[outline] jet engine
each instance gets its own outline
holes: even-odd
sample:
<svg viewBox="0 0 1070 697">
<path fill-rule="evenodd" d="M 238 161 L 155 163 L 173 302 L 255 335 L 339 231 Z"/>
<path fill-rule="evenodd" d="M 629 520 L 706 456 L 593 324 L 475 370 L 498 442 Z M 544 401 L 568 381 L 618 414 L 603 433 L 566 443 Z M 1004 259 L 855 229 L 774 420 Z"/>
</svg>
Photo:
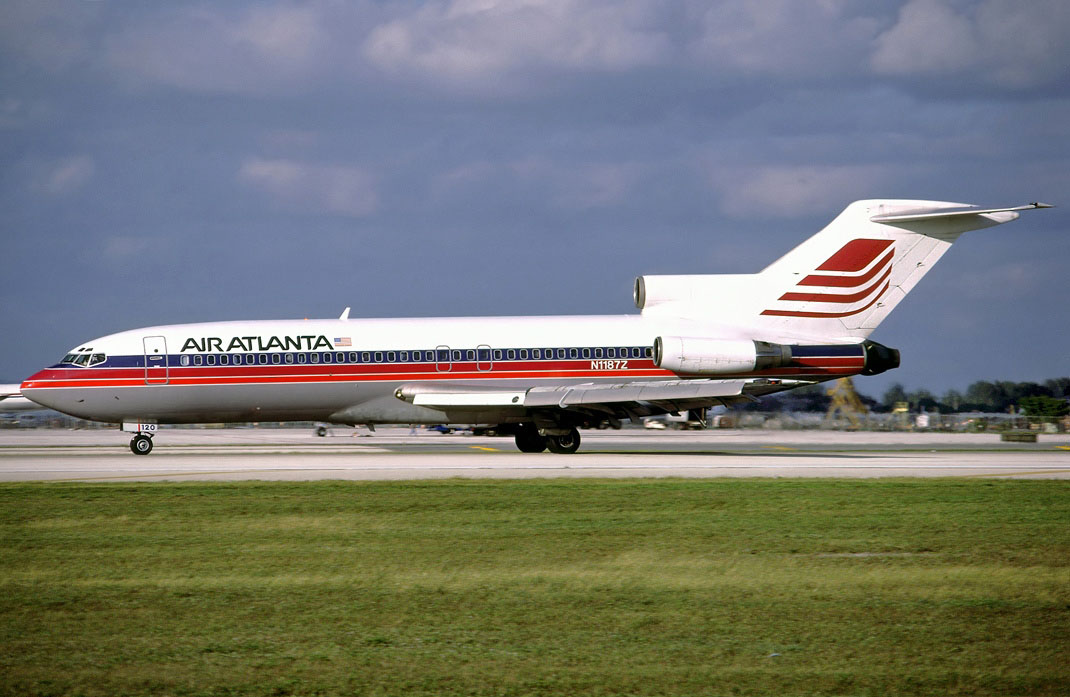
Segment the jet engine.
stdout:
<svg viewBox="0 0 1070 697">
<path fill-rule="evenodd" d="M 690 337 L 656 337 L 653 348 L 653 360 L 658 367 L 680 373 L 699 374 L 733 374 L 786 366 L 793 360 L 790 346 L 755 340 L 733 340 Z"/>
</svg>

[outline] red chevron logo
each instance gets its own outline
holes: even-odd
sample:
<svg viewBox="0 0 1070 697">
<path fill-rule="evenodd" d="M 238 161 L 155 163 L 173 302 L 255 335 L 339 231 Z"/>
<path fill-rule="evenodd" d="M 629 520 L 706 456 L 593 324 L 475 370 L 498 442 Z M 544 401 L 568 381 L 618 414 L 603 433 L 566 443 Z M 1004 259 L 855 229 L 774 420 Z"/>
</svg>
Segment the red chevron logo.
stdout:
<svg viewBox="0 0 1070 697">
<path fill-rule="evenodd" d="M 761 315 L 813 318 L 840 318 L 858 314 L 872 307 L 888 289 L 894 251 L 891 240 L 857 239 L 849 242 L 819 266 L 816 270 L 830 273 L 808 275 L 799 282 L 797 286 L 843 290 L 851 290 L 855 292 L 787 292 L 780 297 L 779 301 L 811 303 L 823 303 L 849 305 L 871 298 L 868 303 L 860 307 L 840 312 L 832 311 L 812 311 L 777 309 L 765 309 Z"/>
</svg>

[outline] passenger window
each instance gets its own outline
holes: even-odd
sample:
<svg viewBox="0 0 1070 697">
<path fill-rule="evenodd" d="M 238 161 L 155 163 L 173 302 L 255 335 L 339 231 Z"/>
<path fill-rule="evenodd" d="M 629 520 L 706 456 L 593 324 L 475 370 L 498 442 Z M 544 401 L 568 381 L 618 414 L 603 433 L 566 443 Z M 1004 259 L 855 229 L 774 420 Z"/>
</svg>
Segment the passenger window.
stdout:
<svg viewBox="0 0 1070 697">
<path fill-rule="evenodd" d="M 345 363 L 345 354 L 341 352 L 337 352 L 335 356 L 335 362 L 338 363 Z"/>
<path fill-rule="evenodd" d="M 271 360 L 272 364 L 276 364 L 276 365 L 280 364 L 282 359 L 280 354 L 276 353 L 272 353 L 274 354 L 271 354 Z"/>
<path fill-rule="evenodd" d="M 594 357 L 597 358 L 602 358 L 603 356 L 603 348 L 597 346 L 594 350 Z"/>
<path fill-rule="evenodd" d="M 615 348 L 611 347 L 610 347 L 606 349 L 606 356 L 609 358 L 615 358 L 616 356 L 616 352 Z"/>
<path fill-rule="evenodd" d="M 381 352 L 375 352 L 374 355 L 374 362 L 377 363 L 382 363 L 383 361 L 383 353 Z"/>
<path fill-rule="evenodd" d="M 351 363 L 357 363 L 357 353 L 355 352 L 349 352 L 348 356 L 350 364 Z"/>
<path fill-rule="evenodd" d="M 409 362 L 409 351 L 401 351 L 399 354 L 399 362 L 405 363 Z"/>
<path fill-rule="evenodd" d="M 499 361 L 503 359 L 503 351 L 501 350 L 494 350 L 493 353 L 493 358 L 495 361 Z"/>
<path fill-rule="evenodd" d="M 392 352 L 387 352 L 387 362 L 392 363 L 396 362 L 396 352 L 390 351 Z"/>
<path fill-rule="evenodd" d="M 370 352 L 362 352 L 361 354 L 361 358 L 362 362 L 367 363 L 371 362 L 371 356 Z"/>
<path fill-rule="evenodd" d="M 637 358 L 641 357 L 642 353 L 641 349 L 637 347 L 633 347 L 635 348 L 632 348 L 632 356 L 633 358 Z"/>
<path fill-rule="evenodd" d="M 322 361 L 324 364 L 328 364 L 332 362 L 332 357 L 330 353 L 326 352 L 322 354 Z"/>
<path fill-rule="evenodd" d="M 516 356 L 516 352 L 515 349 L 509 349 L 506 354 L 509 361 L 510 360 L 515 360 Z"/>
<path fill-rule="evenodd" d="M 652 348 L 650 347 L 645 347 L 644 350 L 644 355 L 647 359 L 648 358 L 652 357 Z"/>
<path fill-rule="evenodd" d="M 220 365 L 228 365 L 229 363 L 229 355 L 227 354 L 221 354 L 219 358 L 219 361 Z"/>
<path fill-rule="evenodd" d="M 523 360 L 527 360 L 529 356 L 529 352 L 528 349 L 521 349 L 520 352 L 520 358 Z"/>
<path fill-rule="evenodd" d="M 290 353 L 286 353 L 284 359 L 286 364 L 293 364 L 294 362 L 294 354 Z"/>
<path fill-rule="evenodd" d="M 532 349 L 531 354 L 533 359 L 541 359 L 541 350 L 539 349 Z"/>
<path fill-rule="evenodd" d="M 473 350 L 469 349 L 470 350 L 466 350 L 465 354 L 466 356 L 466 360 L 470 361 L 475 360 L 475 353 Z"/>
<path fill-rule="evenodd" d="M 206 357 L 206 361 L 207 365 L 215 365 L 216 363 L 216 356 L 213 354 L 208 354 Z"/>
<path fill-rule="evenodd" d="M 578 349 L 574 348 L 570 348 L 569 351 L 569 357 L 574 359 L 579 357 Z"/>
<path fill-rule="evenodd" d="M 591 349 L 589 348 L 583 348 L 582 351 L 582 357 L 585 359 L 589 359 L 591 356 Z"/>
<path fill-rule="evenodd" d="M 318 364 L 320 361 L 320 355 L 317 353 L 311 353 L 310 356 L 310 362 L 313 364 Z"/>
<path fill-rule="evenodd" d="M 268 362 L 268 355 L 266 354 L 258 354 L 258 363 L 262 365 L 266 365 Z"/>
<path fill-rule="evenodd" d="M 459 350 L 453 350 L 452 353 L 452 360 L 455 361 L 460 361 L 462 356 L 462 352 Z"/>
<path fill-rule="evenodd" d="M 296 357 L 297 359 L 297 363 L 300 364 L 306 364 L 307 360 L 307 356 L 303 353 L 299 353 Z"/>
<path fill-rule="evenodd" d="M 199 366 L 203 364 L 203 359 L 202 355 L 197 354 L 199 355 L 194 355 L 193 359 L 193 363 L 195 366 Z"/>
<path fill-rule="evenodd" d="M 187 355 L 181 355 L 180 358 L 180 362 L 179 360 L 181 366 L 188 366 L 189 364 L 189 356 Z"/>
</svg>

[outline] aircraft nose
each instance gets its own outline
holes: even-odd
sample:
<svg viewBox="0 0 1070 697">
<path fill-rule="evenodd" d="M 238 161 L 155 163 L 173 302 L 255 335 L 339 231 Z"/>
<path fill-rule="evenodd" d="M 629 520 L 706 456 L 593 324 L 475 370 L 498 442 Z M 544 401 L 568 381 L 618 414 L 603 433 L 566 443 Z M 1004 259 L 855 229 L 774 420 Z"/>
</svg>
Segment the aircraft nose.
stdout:
<svg viewBox="0 0 1070 697">
<path fill-rule="evenodd" d="M 39 371 L 22 382 L 20 386 L 20 391 L 24 397 L 43 406 L 64 412 L 62 390 L 56 389 L 49 389 L 47 386 L 49 375 L 48 369 Z"/>
</svg>

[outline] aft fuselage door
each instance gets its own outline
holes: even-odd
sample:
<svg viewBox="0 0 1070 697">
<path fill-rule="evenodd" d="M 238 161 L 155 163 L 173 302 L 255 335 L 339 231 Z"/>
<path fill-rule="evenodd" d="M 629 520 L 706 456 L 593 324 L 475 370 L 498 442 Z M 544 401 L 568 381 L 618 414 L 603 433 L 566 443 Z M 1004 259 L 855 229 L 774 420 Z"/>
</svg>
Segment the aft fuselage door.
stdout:
<svg viewBox="0 0 1070 697">
<path fill-rule="evenodd" d="M 150 385 L 167 384 L 169 380 L 169 371 L 166 341 L 163 336 L 148 336 L 143 338 L 143 342 L 145 358 L 145 383 Z"/>
</svg>

